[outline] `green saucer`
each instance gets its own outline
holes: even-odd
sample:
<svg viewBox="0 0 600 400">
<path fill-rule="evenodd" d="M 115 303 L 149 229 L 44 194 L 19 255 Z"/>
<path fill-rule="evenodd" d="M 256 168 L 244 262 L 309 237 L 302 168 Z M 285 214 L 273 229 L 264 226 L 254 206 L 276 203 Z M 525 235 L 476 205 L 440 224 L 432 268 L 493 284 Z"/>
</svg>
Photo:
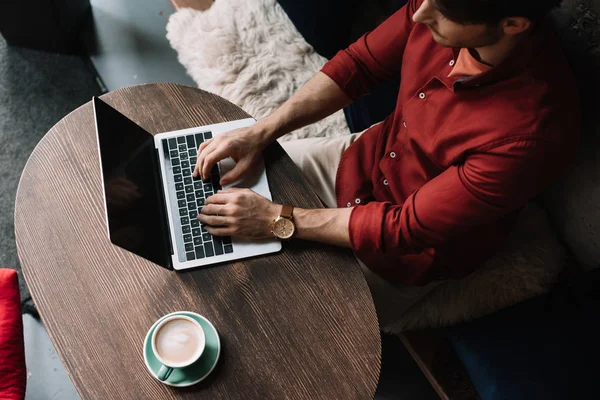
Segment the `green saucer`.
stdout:
<svg viewBox="0 0 600 400">
<path fill-rule="evenodd" d="M 204 317 L 196 313 L 185 311 L 179 311 L 164 316 L 154 323 L 148 332 L 144 341 L 144 360 L 147 367 L 152 376 L 156 378 L 161 365 L 160 361 L 156 358 L 152 350 L 151 338 L 155 328 L 164 318 L 174 315 L 183 315 L 188 316 L 198 321 L 204 330 L 206 341 L 206 346 L 199 360 L 187 367 L 174 369 L 172 373 L 166 381 L 162 382 L 168 385 L 178 387 L 184 387 L 193 385 L 205 379 L 212 371 L 215 367 L 219 358 L 221 348 L 219 336 L 214 326 Z"/>
</svg>

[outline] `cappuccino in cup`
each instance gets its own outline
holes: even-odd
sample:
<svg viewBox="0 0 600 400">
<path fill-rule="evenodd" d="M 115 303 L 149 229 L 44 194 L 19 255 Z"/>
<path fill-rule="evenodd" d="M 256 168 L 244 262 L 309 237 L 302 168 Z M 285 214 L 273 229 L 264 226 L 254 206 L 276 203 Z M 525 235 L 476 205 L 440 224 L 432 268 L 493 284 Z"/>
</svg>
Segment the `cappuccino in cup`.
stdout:
<svg viewBox="0 0 600 400">
<path fill-rule="evenodd" d="M 205 335 L 203 329 L 197 321 L 185 315 L 174 315 L 162 321 L 156 328 L 153 334 L 152 341 L 152 346 L 154 354 L 163 365 L 158 375 L 159 380 L 166 380 L 171 373 L 173 368 L 182 368 L 190 365 L 199 359 L 203 352 L 205 347 Z"/>
</svg>

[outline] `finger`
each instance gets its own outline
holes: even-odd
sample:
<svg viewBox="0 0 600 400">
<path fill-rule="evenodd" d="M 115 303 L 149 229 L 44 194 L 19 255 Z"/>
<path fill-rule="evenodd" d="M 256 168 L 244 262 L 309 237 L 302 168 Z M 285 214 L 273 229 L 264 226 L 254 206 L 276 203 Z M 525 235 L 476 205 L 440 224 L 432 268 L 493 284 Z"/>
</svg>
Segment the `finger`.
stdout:
<svg viewBox="0 0 600 400">
<path fill-rule="evenodd" d="M 223 175 L 220 181 L 221 187 L 235 181 L 241 178 L 244 173 L 248 171 L 249 167 L 249 162 L 244 159 L 239 161 L 232 170 Z"/>
<path fill-rule="evenodd" d="M 217 192 L 217 193 L 210 196 L 205 200 L 205 205 L 214 204 L 227 204 L 231 202 L 231 194 L 224 191 L 222 192 Z"/>
<path fill-rule="evenodd" d="M 203 205 L 201 213 L 208 215 L 225 216 L 231 216 L 233 213 L 231 208 L 224 204 L 209 204 L 204 206 Z"/>
<path fill-rule="evenodd" d="M 198 215 L 198 218 L 202 224 L 215 227 L 225 227 L 233 225 L 235 219 L 230 217 L 225 216 L 207 215 L 203 213 Z"/>
<path fill-rule="evenodd" d="M 223 148 L 217 148 L 205 157 L 203 163 L 201 173 L 203 180 L 207 180 L 209 178 L 212 167 L 218 162 L 225 158 L 227 149 Z"/>
<path fill-rule="evenodd" d="M 199 148 L 197 156 L 197 164 L 196 162 L 197 168 L 197 177 L 201 175 L 203 165 L 207 156 L 215 149 L 214 141 L 211 138 L 208 142 L 203 142 Z"/>
<path fill-rule="evenodd" d="M 235 233 L 235 229 L 234 229 L 230 227 L 225 228 L 223 227 L 219 227 L 219 228 L 207 226 L 207 230 L 211 235 L 218 236 L 233 236 Z"/>
</svg>

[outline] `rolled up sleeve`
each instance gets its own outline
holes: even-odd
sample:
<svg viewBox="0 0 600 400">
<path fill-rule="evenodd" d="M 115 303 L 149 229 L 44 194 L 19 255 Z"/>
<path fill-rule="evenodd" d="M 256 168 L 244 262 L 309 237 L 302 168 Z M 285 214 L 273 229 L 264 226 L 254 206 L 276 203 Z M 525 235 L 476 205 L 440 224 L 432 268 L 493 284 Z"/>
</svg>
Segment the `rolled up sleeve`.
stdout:
<svg viewBox="0 0 600 400">
<path fill-rule="evenodd" d="M 385 260 L 386 268 L 403 268 L 395 259 L 407 254 L 416 254 L 453 240 L 473 227 L 490 223 L 511 212 L 524 206 L 528 200 L 541 191 L 561 170 L 551 171 L 566 163 L 553 161 L 564 157 L 559 150 L 534 140 L 523 140 L 498 146 L 470 156 L 463 164 L 450 167 L 409 196 L 403 205 L 394 205 L 388 202 L 373 202 L 354 208 L 349 221 L 350 241 L 355 252 L 373 271 L 382 266 L 371 260 Z M 427 271 L 412 271 L 410 276 L 415 277 L 423 274 Z"/>
<path fill-rule="evenodd" d="M 370 89 L 377 84 L 397 77 L 400 73 L 404 51 L 410 34 L 414 26 L 412 19 L 413 15 L 419 7 L 423 0 L 410 0 L 407 4 L 372 31 L 364 35 L 357 41 L 344 50 L 341 50 L 320 70 L 331 78 L 350 98 L 356 99 L 365 94 L 369 93 Z"/>
</svg>

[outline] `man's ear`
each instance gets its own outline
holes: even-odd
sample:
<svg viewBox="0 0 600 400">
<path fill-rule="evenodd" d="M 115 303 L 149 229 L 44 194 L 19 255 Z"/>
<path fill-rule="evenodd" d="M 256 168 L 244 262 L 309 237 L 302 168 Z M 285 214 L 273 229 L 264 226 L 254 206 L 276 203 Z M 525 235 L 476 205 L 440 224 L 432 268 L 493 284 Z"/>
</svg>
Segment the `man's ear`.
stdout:
<svg viewBox="0 0 600 400">
<path fill-rule="evenodd" d="M 531 20 L 525 17 L 511 17 L 505 18 L 502 22 L 502 26 L 503 30 L 506 35 L 517 35 L 524 32 L 530 28 L 532 24 Z"/>
</svg>

